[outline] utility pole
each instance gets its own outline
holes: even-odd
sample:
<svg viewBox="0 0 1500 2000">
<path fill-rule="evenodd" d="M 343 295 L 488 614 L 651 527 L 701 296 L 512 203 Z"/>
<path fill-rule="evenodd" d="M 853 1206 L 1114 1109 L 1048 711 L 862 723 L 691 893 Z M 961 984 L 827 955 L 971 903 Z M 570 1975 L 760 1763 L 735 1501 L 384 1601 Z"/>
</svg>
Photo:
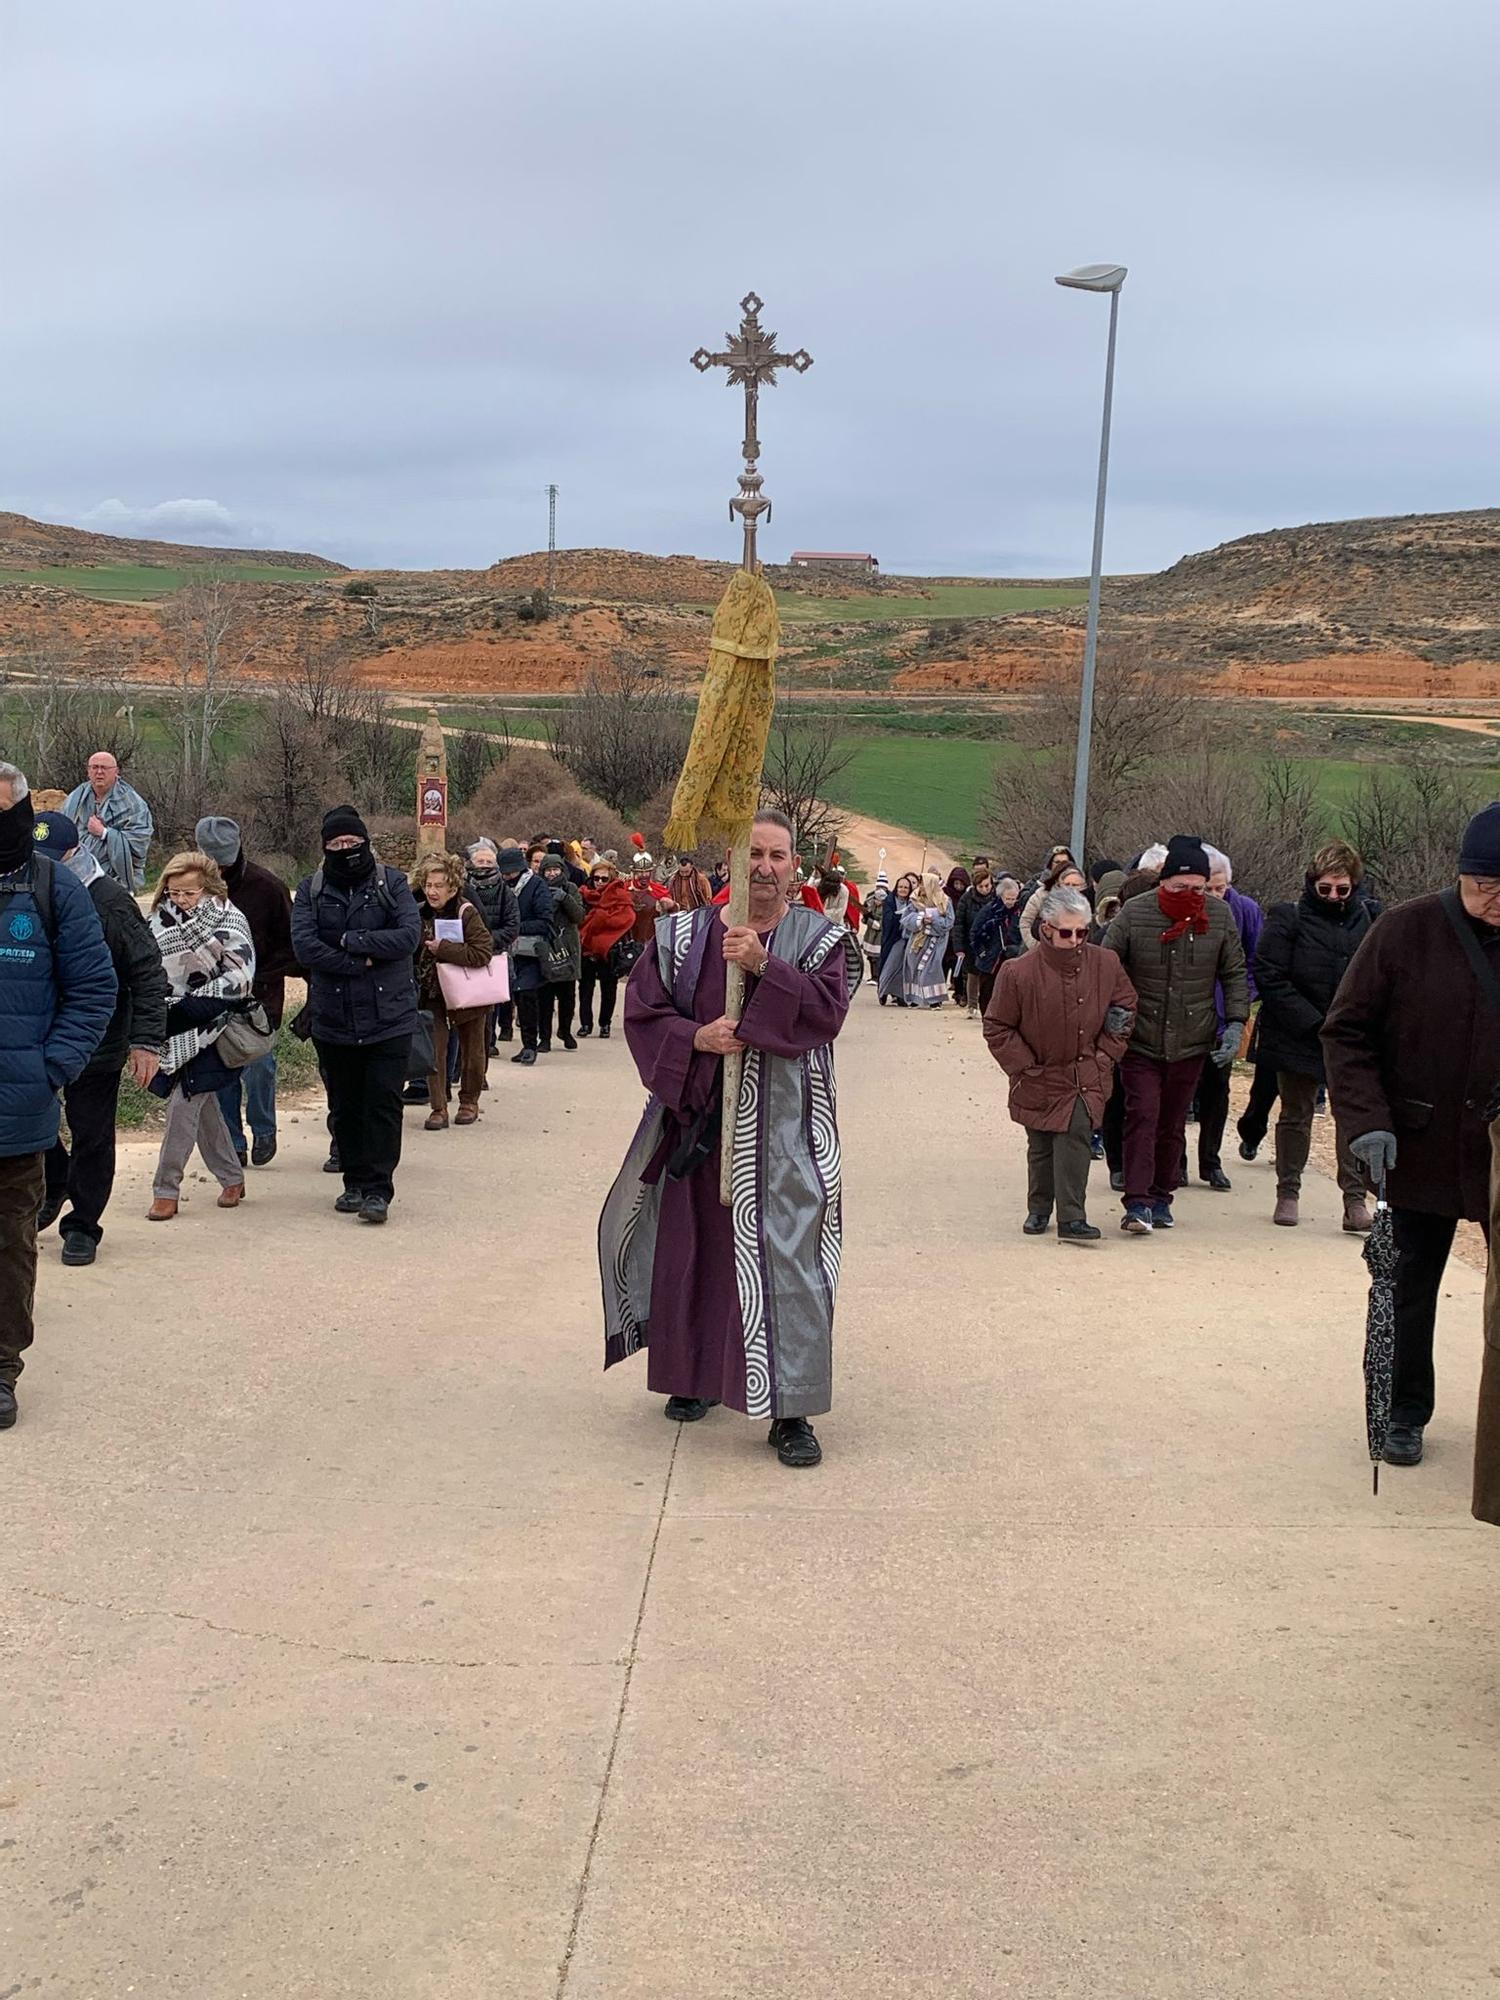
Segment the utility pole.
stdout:
<svg viewBox="0 0 1500 2000">
<path fill-rule="evenodd" d="M 548 555 L 547 578 L 547 595 L 550 608 L 555 592 L 556 564 L 556 515 L 558 488 L 555 483 L 550 483 L 547 488 L 549 507 Z"/>
</svg>

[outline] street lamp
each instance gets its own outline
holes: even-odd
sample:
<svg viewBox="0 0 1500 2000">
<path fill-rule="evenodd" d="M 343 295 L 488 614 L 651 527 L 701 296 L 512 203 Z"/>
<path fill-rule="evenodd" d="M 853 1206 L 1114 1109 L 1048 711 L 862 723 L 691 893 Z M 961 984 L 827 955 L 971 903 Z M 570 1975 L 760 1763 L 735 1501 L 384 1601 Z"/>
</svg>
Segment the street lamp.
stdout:
<svg viewBox="0 0 1500 2000">
<path fill-rule="evenodd" d="M 1084 856 L 1100 597 L 1104 521 L 1119 293 L 1127 274 L 1126 266 L 1094 263 L 1057 276 L 1054 282 L 1065 288 L 1109 294 L 1111 300 L 1096 502 L 1071 829 L 1071 850 L 1081 866 L 1088 866 Z"/>
</svg>

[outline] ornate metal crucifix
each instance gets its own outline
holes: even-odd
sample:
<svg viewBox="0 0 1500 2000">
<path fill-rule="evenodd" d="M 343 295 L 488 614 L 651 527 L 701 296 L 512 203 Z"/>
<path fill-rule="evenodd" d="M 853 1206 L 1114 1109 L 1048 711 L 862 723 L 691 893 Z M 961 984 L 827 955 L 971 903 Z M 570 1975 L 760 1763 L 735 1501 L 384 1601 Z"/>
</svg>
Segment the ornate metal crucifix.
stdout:
<svg viewBox="0 0 1500 2000">
<path fill-rule="evenodd" d="M 772 503 L 762 490 L 762 479 L 756 466 L 761 451 L 757 432 L 759 388 L 776 386 L 776 370 L 788 367 L 803 374 L 813 363 L 805 348 L 788 355 L 777 352 L 777 334 L 763 330 L 758 318 L 764 302 L 751 291 L 741 302 L 743 316 L 738 334 L 726 333 L 726 352 L 714 353 L 702 347 L 690 357 L 693 366 L 703 373 L 714 367 L 727 368 L 729 386 L 742 386 L 745 393 L 745 434 L 741 445 L 745 466 L 739 478 L 740 494 L 729 502 L 730 518 L 740 515 L 744 531 L 743 568 L 753 572 L 757 567 L 756 536 L 759 517 L 770 518 Z"/>
</svg>

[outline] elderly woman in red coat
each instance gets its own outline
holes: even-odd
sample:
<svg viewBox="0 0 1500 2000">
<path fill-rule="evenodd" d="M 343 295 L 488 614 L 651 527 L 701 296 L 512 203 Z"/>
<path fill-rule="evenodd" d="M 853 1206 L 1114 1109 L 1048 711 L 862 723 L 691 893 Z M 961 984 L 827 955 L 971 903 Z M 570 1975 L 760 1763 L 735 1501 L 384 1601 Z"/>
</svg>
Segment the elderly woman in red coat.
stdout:
<svg viewBox="0 0 1500 2000">
<path fill-rule="evenodd" d="M 1087 1222 L 1085 1202 L 1093 1130 L 1098 1129 L 1111 1090 L 1114 1068 L 1129 1044 L 1137 995 L 1115 952 L 1088 942 L 1093 910 L 1081 890 L 1055 887 L 1041 903 L 1036 949 L 1002 965 L 982 1024 L 988 1048 L 1010 1078 L 1009 1115 L 1028 1132 L 1028 1212 L 1023 1232 L 1038 1236 L 1046 1231 L 1056 1204 L 1059 1240 L 1075 1244 L 1098 1241 L 1101 1231 Z"/>
</svg>

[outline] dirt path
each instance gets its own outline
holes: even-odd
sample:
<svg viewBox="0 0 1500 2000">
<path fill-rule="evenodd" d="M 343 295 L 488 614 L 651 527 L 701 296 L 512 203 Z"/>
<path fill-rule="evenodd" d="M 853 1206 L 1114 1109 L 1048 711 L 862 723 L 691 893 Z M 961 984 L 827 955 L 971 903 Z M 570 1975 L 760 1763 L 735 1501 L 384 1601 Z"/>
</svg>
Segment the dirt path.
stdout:
<svg viewBox="0 0 1500 2000">
<path fill-rule="evenodd" d="M 924 864 L 936 868 L 945 878 L 955 864 L 953 856 L 945 849 L 924 840 L 921 835 L 911 830 L 837 808 L 844 827 L 844 839 L 857 857 L 864 882 L 873 883 L 879 868 L 883 865 L 892 881 L 902 872 L 918 870 Z"/>
<path fill-rule="evenodd" d="M 1096 1181 L 1097 1249 L 1024 1240 L 1025 1151 L 975 1024 L 884 1009 L 859 995 L 838 1055 L 848 1220 L 825 1466 L 786 1474 L 755 1427 L 722 1411 L 679 1433 L 645 1391 L 642 1359 L 602 1374 L 593 1218 L 640 1111 L 641 1089 L 622 1038 L 497 1072 L 478 1127 L 428 1135 L 410 1110 L 392 1223 L 379 1233 L 333 1213 L 320 1118 L 303 1111 L 232 1215 L 195 1179 L 177 1223 L 145 1224 L 152 1148 L 127 1147 L 98 1265 L 66 1272 L 48 1235 L 20 1427 L 0 1438 L 8 1532 L 3 1649 L 11 1657 L 0 1825 L 7 1876 L 4 1971 L 16 1989 L 225 2000 L 256 1990 L 295 2000 L 795 2000 L 881 2000 L 1146 1995 L 1169 2000 L 1331 2000 L 1411 1989 L 1478 1994 L 1497 1959 L 1495 1914 L 1475 1883 L 1500 1783 L 1492 1636 L 1496 1537 L 1467 1518 L 1481 1279 L 1457 1264 L 1445 1280 L 1428 1463 L 1369 1494 L 1359 1383 L 1365 1277 L 1330 1182 L 1313 1178 L 1300 1231 L 1272 1229 L 1270 1166 L 1234 1167 L 1234 1193 L 1184 1192 L 1174 1234 L 1130 1243 Z"/>
</svg>

